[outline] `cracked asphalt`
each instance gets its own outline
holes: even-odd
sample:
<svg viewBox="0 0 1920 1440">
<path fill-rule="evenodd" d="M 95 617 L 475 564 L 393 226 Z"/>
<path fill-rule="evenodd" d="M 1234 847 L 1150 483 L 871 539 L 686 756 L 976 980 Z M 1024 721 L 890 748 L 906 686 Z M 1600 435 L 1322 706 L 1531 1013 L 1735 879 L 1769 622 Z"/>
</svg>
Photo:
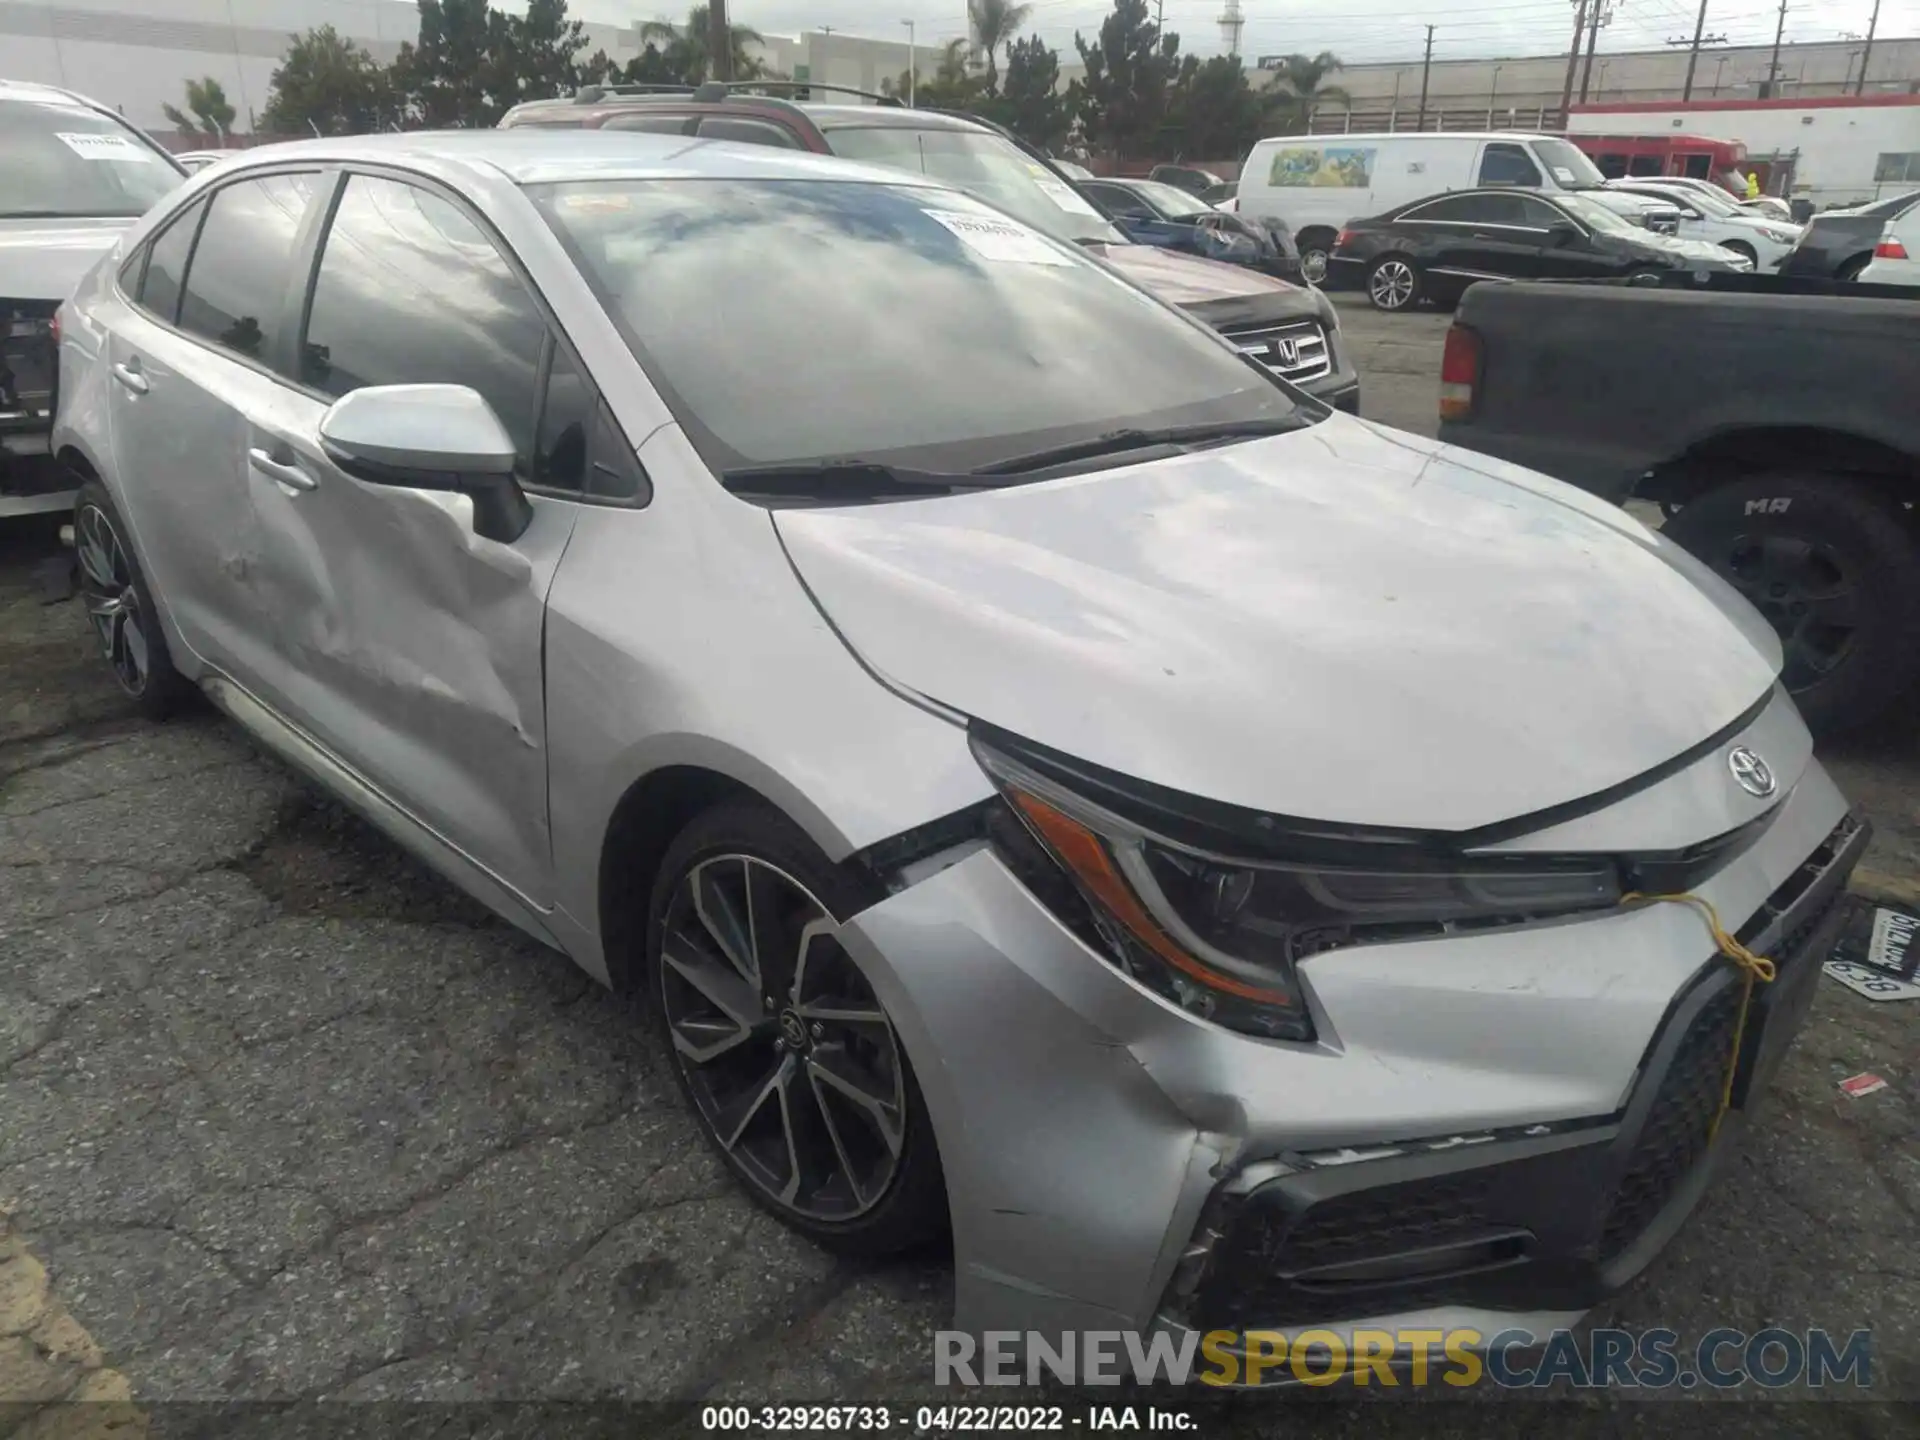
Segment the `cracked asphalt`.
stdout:
<svg viewBox="0 0 1920 1440">
<path fill-rule="evenodd" d="M 78 606 L 40 604 L 30 567 L 53 550 L 51 526 L 0 523 L 0 1403 L 86 1396 L 156 1406 L 183 1400 L 677 1400 L 844 1403 L 929 1397 L 933 1333 L 949 1314 L 951 1273 L 941 1258 L 874 1268 L 831 1259 L 737 1196 L 685 1113 L 664 1062 L 627 1009 L 564 960 L 522 939 L 284 770 L 209 710 L 157 728 L 134 717 L 93 655 Z M 1697 1335 L 1718 1326 L 1873 1329 L 1876 1396 L 1920 1397 L 1920 1004 L 1874 1006 L 1827 982 L 1753 1140 L 1667 1255 L 1601 1318 Z M 1880 830 L 1865 873 L 1877 892 L 1920 900 L 1920 744 L 1911 731 L 1859 740 L 1829 760 Z M 1343 307 L 1380 418 L 1429 430 L 1442 316 L 1385 317 Z M 1209 1409 L 1209 1433 L 1262 1433 L 1311 1413 L 1316 1428 L 1377 1431 L 1379 1406 L 1330 1410 L 1263 1395 Z M 1421 1406 L 1421 1434 L 1532 1433 L 1540 1421 L 1526 1406 Z M 1853 1403 L 1844 1424 L 1857 1437 L 1913 1433 L 1914 1411 Z M 1736 1406 L 1740 1433 L 1803 1434 L 1805 1406 Z M 1606 1401 L 1609 1433 L 1665 1427 L 1672 1410 Z M 1886 1077 L 1889 1090 L 1849 1101 L 1836 1082 L 1864 1069 Z M 0 1404 L 0 1436 L 47 1422 Z"/>
</svg>

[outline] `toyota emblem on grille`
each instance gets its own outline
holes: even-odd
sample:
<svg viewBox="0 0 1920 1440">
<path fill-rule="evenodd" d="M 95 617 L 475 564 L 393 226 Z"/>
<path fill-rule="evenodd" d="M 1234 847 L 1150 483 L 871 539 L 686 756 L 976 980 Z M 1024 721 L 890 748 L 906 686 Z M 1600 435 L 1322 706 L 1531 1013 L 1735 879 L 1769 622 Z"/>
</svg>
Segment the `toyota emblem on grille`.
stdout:
<svg viewBox="0 0 1920 1440">
<path fill-rule="evenodd" d="M 1759 754 L 1743 745 L 1732 750 L 1728 756 L 1728 764 L 1735 781 L 1750 794 L 1762 798 L 1772 795 L 1776 788 L 1776 780 L 1769 766 Z"/>
<path fill-rule="evenodd" d="M 1279 364 L 1290 367 L 1296 365 L 1299 359 L 1299 342 L 1292 338 L 1277 338 L 1272 341 L 1272 355 Z"/>
</svg>

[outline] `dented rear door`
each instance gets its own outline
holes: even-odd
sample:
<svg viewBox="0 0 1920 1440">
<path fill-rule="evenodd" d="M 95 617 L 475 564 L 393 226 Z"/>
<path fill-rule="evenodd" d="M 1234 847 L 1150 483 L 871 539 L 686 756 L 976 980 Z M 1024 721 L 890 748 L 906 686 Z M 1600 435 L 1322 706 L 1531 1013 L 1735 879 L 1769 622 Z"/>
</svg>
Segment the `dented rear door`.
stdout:
<svg viewBox="0 0 1920 1440">
<path fill-rule="evenodd" d="M 335 397 L 367 385 L 425 383 L 468 384 L 486 398 L 522 449 L 523 480 L 536 480 L 536 433 L 554 339 L 523 281 L 464 207 L 447 195 L 388 177 L 348 176 L 321 247 L 295 378 L 271 415 L 258 416 L 252 446 L 269 461 L 248 471 L 263 560 L 258 595 L 278 660 L 263 681 L 265 697 L 417 820 L 540 909 L 551 896 L 542 638 L 548 592 L 578 516 L 576 503 L 552 494 L 533 496 L 534 522 L 510 545 L 477 536 L 466 497 L 360 482 L 331 464 L 319 443 L 319 424 Z"/>
</svg>

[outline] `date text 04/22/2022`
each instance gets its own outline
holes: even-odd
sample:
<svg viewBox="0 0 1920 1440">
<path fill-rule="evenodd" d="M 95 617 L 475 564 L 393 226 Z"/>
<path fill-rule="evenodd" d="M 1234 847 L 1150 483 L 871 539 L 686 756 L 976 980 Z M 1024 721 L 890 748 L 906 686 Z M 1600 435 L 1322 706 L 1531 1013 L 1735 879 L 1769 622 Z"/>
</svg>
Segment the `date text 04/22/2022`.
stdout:
<svg viewBox="0 0 1920 1440">
<path fill-rule="evenodd" d="M 1150 1431 L 1164 1433 L 1198 1433 L 1198 1421 L 1185 1410 L 1163 1406 L 1103 1405 L 1070 1408 L 1058 1405 L 1007 1406 L 964 1404 L 912 1407 L 878 1405 L 708 1406 L 701 1411 L 702 1430 L 713 1432 L 743 1431 L 811 1434 L 877 1433 L 895 1430 L 918 1435 L 949 1435 L 973 1433 Z"/>
</svg>

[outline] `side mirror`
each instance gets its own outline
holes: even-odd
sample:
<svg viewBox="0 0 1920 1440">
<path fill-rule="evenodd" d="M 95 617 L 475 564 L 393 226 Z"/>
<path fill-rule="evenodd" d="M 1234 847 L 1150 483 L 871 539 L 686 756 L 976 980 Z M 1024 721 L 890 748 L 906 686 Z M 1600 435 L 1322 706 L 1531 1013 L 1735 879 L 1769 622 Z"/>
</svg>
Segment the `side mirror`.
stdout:
<svg viewBox="0 0 1920 1440">
<path fill-rule="evenodd" d="M 370 386 L 350 392 L 328 409 L 317 428 L 324 452 L 345 473 L 368 483 L 467 494 L 473 501 L 475 532 L 485 538 L 509 544 L 525 532 L 532 519 L 533 509 L 514 477 L 515 445 L 486 401 L 470 387 L 444 384 Z"/>
</svg>

